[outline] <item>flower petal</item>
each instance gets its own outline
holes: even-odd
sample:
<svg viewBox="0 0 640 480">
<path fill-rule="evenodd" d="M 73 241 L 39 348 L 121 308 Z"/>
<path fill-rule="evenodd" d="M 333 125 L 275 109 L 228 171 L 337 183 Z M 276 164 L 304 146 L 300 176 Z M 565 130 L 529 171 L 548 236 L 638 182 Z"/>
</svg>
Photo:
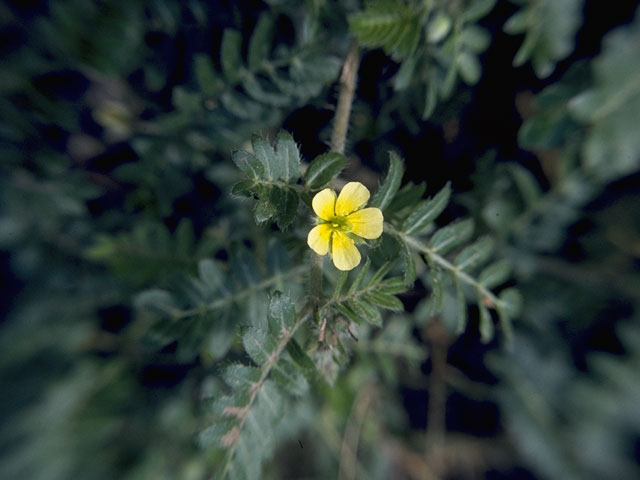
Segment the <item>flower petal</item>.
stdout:
<svg viewBox="0 0 640 480">
<path fill-rule="evenodd" d="M 338 196 L 335 207 L 335 211 L 338 216 L 345 216 L 353 212 L 364 205 L 368 200 L 370 196 L 370 192 L 364 185 L 359 182 L 348 182 L 343 188 Z"/>
<path fill-rule="evenodd" d="M 332 252 L 333 262 L 336 268 L 343 271 L 349 271 L 356 267 L 361 262 L 361 256 L 358 250 L 354 245 L 354 241 L 345 234 L 341 232 L 334 232 L 332 240 Z"/>
<path fill-rule="evenodd" d="M 310 248 L 319 255 L 327 255 L 329 248 L 329 243 L 332 231 L 328 224 L 322 224 L 316 226 L 312 228 L 308 235 L 307 242 Z"/>
<path fill-rule="evenodd" d="M 324 220 L 329 221 L 335 216 L 335 212 L 336 194 L 332 189 L 326 188 L 315 195 L 312 201 L 312 207 L 317 216 Z"/>
<path fill-rule="evenodd" d="M 370 207 L 355 212 L 347 216 L 347 220 L 351 225 L 351 232 L 365 239 L 373 239 L 377 238 L 382 234 L 383 228 L 383 215 L 380 209 L 374 207 Z"/>
</svg>

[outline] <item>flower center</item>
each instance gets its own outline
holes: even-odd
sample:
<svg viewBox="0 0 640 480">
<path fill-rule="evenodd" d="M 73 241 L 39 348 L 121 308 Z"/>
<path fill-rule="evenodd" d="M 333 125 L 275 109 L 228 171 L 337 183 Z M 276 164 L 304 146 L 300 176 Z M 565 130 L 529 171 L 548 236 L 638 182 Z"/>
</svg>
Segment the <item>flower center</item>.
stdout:
<svg viewBox="0 0 640 480">
<path fill-rule="evenodd" d="M 337 231 L 341 231 L 347 234 L 351 230 L 351 226 L 345 217 L 339 216 L 335 216 L 328 222 L 330 225 L 332 230 Z"/>
</svg>

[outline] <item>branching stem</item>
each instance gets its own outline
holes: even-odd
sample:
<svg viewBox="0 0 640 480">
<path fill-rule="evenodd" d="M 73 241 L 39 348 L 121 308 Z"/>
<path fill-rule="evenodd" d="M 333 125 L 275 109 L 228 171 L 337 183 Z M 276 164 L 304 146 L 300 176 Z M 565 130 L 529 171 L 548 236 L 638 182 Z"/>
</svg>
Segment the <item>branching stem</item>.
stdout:
<svg viewBox="0 0 640 480">
<path fill-rule="evenodd" d="M 283 334 L 279 337 L 277 346 L 274 351 L 262 365 L 260 378 L 251 386 L 249 400 L 237 416 L 238 420 L 238 425 L 234 428 L 236 432 L 229 444 L 229 449 L 227 455 L 227 459 L 226 468 L 229 468 L 237 443 L 245 423 L 258 395 L 270 373 L 277 363 L 288 344 L 291 340 L 299 327 L 307 321 L 311 315 L 311 310 L 305 307 L 297 316 L 296 322 L 289 330 L 283 330 Z"/>
<path fill-rule="evenodd" d="M 219 309 L 239 301 L 251 295 L 257 291 L 263 290 L 279 283 L 283 280 L 300 275 L 304 272 L 305 266 L 297 266 L 285 272 L 279 273 L 268 278 L 257 284 L 248 286 L 247 288 L 238 292 L 224 296 L 208 304 L 194 308 L 185 310 L 172 310 L 168 313 L 176 320 L 181 319 Z"/>
<path fill-rule="evenodd" d="M 473 287 L 476 291 L 480 293 L 483 299 L 494 307 L 501 306 L 504 302 L 500 299 L 492 292 L 467 273 L 461 270 L 445 258 L 435 252 L 420 240 L 403 232 L 398 230 L 390 224 L 384 223 L 385 231 L 394 235 L 400 238 L 404 241 L 411 247 L 429 258 L 432 262 L 449 271 L 454 275 L 462 282 Z"/>
<path fill-rule="evenodd" d="M 351 110 L 355 89 L 360 58 L 358 45 L 355 41 L 350 48 L 344 64 L 340 80 L 340 85 L 339 96 L 335 114 L 331 142 L 331 150 L 340 153 L 344 153 L 346 138 L 348 129 Z"/>
</svg>

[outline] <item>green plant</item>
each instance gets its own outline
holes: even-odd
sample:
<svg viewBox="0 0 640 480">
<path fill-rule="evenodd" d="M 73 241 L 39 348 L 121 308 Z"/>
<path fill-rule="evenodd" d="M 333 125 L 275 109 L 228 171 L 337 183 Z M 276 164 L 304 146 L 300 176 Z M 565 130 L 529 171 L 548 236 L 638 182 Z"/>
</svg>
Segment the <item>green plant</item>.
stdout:
<svg viewBox="0 0 640 480">
<path fill-rule="evenodd" d="M 415 0 L 218 2 L 158 0 L 143 4 L 51 0 L 46 6 L 4 5 L 0 31 L 12 39 L 3 51 L 0 141 L 0 261 L 6 271 L 0 333 L 0 476 L 8 478 L 221 478 L 464 478 L 524 469 L 541 478 L 631 478 L 639 472 L 631 457 L 640 427 L 637 383 L 639 279 L 637 175 L 640 153 L 634 122 L 640 111 L 637 54 L 640 26 L 638 17 L 602 36 L 602 49 L 576 61 L 574 46 L 577 29 L 590 27 L 578 1 Z M 501 63 L 530 73 L 541 91 L 518 99 L 523 121 L 511 148 L 479 147 L 465 117 L 496 68 L 486 57 L 503 55 L 499 42 L 508 42 L 516 56 Z M 471 166 L 437 155 L 447 144 L 465 152 Z M 495 411 L 495 425 L 478 433 L 486 413 Z M 437 131 L 439 142 L 423 143 L 425 130 Z M 425 166 L 441 176 L 421 178 Z"/>
</svg>

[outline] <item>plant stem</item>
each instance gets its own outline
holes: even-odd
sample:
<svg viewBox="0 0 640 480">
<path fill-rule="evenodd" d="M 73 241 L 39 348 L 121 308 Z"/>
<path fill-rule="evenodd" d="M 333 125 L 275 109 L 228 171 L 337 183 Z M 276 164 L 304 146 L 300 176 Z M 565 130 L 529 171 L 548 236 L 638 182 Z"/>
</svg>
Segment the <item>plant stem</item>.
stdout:
<svg viewBox="0 0 640 480">
<path fill-rule="evenodd" d="M 353 403 L 351 411 L 346 425 L 340 453 L 339 476 L 339 480 L 352 480 L 356 478 L 357 468 L 357 454 L 359 441 L 366 414 L 375 398 L 376 388 L 373 384 L 369 384 L 360 391 Z"/>
<path fill-rule="evenodd" d="M 331 140 L 331 150 L 340 153 L 344 153 L 346 138 L 351 110 L 354 94 L 360 57 L 357 43 L 353 42 L 347 55 L 340 79 L 340 87 Z"/>
<path fill-rule="evenodd" d="M 309 282 L 310 293 L 312 300 L 314 315 L 316 314 L 322 301 L 322 277 L 323 257 L 312 252 L 311 268 Z"/>
<path fill-rule="evenodd" d="M 447 358 L 450 341 L 447 331 L 437 318 L 429 323 L 426 330 L 427 340 L 430 346 L 430 353 L 432 366 L 432 370 L 429 379 L 429 396 L 427 418 L 426 441 L 426 452 L 428 457 L 428 455 L 432 447 L 444 444 L 446 428 L 446 409 L 447 389 L 446 385 L 447 365 Z"/>
</svg>

